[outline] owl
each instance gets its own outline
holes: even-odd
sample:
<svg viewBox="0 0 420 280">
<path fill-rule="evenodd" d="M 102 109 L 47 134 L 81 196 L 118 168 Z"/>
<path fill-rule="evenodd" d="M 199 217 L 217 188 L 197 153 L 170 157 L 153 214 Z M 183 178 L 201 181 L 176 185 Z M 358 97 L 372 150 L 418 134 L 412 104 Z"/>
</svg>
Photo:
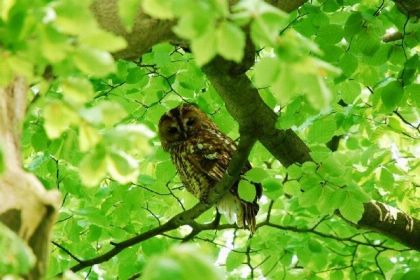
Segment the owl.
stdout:
<svg viewBox="0 0 420 280">
<path fill-rule="evenodd" d="M 237 147 L 233 140 L 221 132 L 212 120 L 194 104 L 188 104 L 184 103 L 172 109 L 163 115 L 159 122 L 159 135 L 163 149 L 171 154 L 171 158 L 186 189 L 202 202 L 207 202 L 208 196 L 211 190 L 222 178 Z M 255 219 L 259 209 L 258 200 L 262 194 L 262 188 L 260 184 L 254 183 L 256 190 L 256 196 L 253 202 L 248 202 L 241 199 L 238 194 L 238 181 L 226 193 L 216 205 L 218 212 L 226 216 L 227 220 L 231 223 L 235 222 L 239 227 L 248 229 L 252 232 L 255 232 L 256 223 Z M 252 168 L 248 161 L 241 172 L 242 174 Z"/>
</svg>

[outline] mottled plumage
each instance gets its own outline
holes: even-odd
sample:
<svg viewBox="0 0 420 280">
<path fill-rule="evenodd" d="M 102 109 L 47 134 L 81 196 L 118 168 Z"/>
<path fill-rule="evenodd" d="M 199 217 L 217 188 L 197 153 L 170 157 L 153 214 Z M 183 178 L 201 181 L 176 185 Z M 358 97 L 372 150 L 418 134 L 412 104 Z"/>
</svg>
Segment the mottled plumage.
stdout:
<svg viewBox="0 0 420 280">
<path fill-rule="evenodd" d="M 221 179 L 236 149 L 236 145 L 232 139 L 222 133 L 212 121 L 199 108 L 194 105 L 188 104 L 182 104 L 164 114 L 161 118 L 159 124 L 159 134 L 164 150 L 169 152 L 181 179 L 187 190 L 201 201 L 207 201 L 209 192 Z M 255 232 L 255 217 L 259 209 L 257 201 L 261 196 L 261 185 L 255 183 L 257 196 L 253 202 L 246 202 L 239 198 L 238 193 L 238 182 L 236 182 L 228 193 L 218 202 L 217 207 L 220 212 L 225 215 L 230 222 L 236 221 L 239 227 L 245 227 Z M 243 173 L 252 168 L 248 162 L 241 173 Z"/>
</svg>

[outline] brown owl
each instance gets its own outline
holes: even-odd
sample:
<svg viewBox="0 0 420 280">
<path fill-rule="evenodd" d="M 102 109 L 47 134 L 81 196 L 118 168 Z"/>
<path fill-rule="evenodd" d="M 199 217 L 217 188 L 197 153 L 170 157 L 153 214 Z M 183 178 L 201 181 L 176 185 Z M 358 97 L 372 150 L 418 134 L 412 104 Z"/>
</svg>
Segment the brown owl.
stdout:
<svg viewBox="0 0 420 280">
<path fill-rule="evenodd" d="M 236 149 L 236 145 L 233 140 L 221 132 L 212 120 L 196 106 L 192 104 L 182 104 L 177 107 L 172 109 L 161 117 L 159 124 L 159 134 L 163 149 L 171 154 L 172 160 L 176 167 L 180 177 L 187 190 L 201 201 L 206 202 L 210 191 L 222 178 L 227 168 L 232 156 Z M 257 201 L 262 196 L 262 189 L 260 184 L 254 184 L 256 188 L 256 196 L 253 202 L 248 202 L 241 199 L 238 194 L 238 181 L 232 187 L 217 204 L 218 211 L 226 216 L 227 220 L 231 223 L 235 221 L 239 227 L 246 228 L 254 232 L 256 223 L 255 218 L 259 208 Z M 242 171 L 242 174 L 251 168 L 249 161 Z"/>
</svg>

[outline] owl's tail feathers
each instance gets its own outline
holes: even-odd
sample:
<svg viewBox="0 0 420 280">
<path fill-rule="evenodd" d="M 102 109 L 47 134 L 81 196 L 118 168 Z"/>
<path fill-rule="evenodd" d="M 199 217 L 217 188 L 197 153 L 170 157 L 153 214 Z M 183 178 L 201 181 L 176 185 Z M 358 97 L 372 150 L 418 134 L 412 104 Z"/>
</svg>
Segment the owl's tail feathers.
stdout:
<svg viewBox="0 0 420 280">
<path fill-rule="evenodd" d="M 256 216 L 258 212 L 259 208 L 257 202 L 247 202 L 241 199 L 235 195 L 231 193 L 227 193 L 218 203 L 217 208 L 220 213 L 224 215 L 229 223 L 236 222 L 239 228 L 244 228 L 249 229 L 253 234 L 256 229 Z"/>
<path fill-rule="evenodd" d="M 256 229 L 256 217 L 259 210 L 259 205 L 255 202 L 249 202 L 241 200 L 241 208 L 239 212 L 237 214 L 237 226 L 249 229 L 251 233 L 255 233 Z"/>
</svg>

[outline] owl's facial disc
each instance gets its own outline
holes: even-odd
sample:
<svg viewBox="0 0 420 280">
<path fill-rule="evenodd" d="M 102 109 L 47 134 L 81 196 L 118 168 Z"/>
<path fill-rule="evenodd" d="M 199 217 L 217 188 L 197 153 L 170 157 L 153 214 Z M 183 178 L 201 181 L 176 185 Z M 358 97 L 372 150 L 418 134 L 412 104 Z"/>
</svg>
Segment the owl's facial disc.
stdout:
<svg viewBox="0 0 420 280">
<path fill-rule="evenodd" d="M 190 114 L 190 115 L 183 119 L 183 126 L 186 133 L 190 136 L 195 132 L 197 131 L 198 121 L 199 123 L 198 119 Z"/>
</svg>

